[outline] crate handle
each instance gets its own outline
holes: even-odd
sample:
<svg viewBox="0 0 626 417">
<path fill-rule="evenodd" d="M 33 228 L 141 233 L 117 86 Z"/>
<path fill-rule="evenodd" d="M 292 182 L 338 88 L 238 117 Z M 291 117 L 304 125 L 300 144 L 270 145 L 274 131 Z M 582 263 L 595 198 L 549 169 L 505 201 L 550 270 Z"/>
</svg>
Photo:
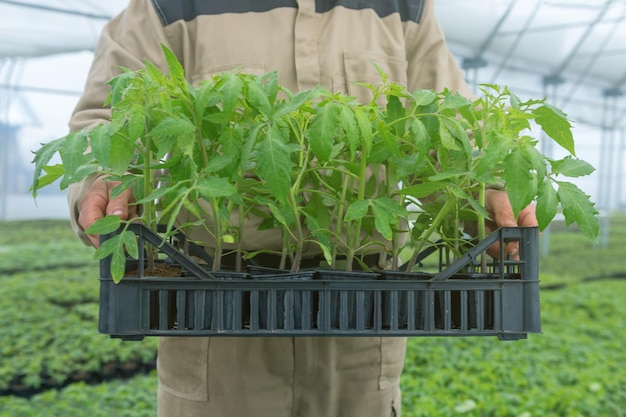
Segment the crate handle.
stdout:
<svg viewBox="0 0 626 417">
<path fill-rule="evenodd" d="M 533 230 L 537 233 L 537 227 L 502 227 L 497 229 L 484 239 L 471 248 L 455 261 L 442 271 L 433 277 L 431 281 L 442 281 L 446 280 L 458 272 L 463 268 L 468 265 L 489 248 L 493 244 L 500 241 L 500 249 L 499 262 L 504 263 L 504 243 L 510 239 L 522 239 L 524 236 L 524 230 Z"/>
<path fill-rule="evenodd" d="M 142 238 L 151 243 L 166 255 L 173 259 L 177 263 L 191 272 L 196 277 L 200 279 L 205 279 L 216 280 L 216 278 L 206 269 L 200 266 L 183 254 L 161 236 L 141 223 L 131 223 L 129 229 Z"/>
</svg>

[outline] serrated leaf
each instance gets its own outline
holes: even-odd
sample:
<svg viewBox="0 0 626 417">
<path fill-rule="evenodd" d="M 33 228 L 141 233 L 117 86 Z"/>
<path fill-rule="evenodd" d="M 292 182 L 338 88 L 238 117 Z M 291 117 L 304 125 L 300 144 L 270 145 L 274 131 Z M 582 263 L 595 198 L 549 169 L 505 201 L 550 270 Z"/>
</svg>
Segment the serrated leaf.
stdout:
<svg viewBox="0 0 626 417">
<path fill-rule="evenodd" d="M 121 175 L 126 172 L 134 157 L 134 145 L 125 138 L 120 135 L 114 135 L 110 137 L 110 154 L 109 167 L 112 172 L 117 175 Z"/>
<path fill-rule="evenodd" d="M 106 170 L 110 167 L 111 153 L 111 145 L 110 141 L 111 135 L 115 132 L 112 126 L 108 124 L 97 126 L 91 130 L 89 134 L 91 150 L 95 160 Z"/>
<path fill-rule="evenodd" d="M 272 214 L 275 220 L 280 224 L 288 228 L 290 228 L 293 224 L 293 218 L 290 211 L 286 209 L 282 209 L 272 202 L 269 202 L 267 206 Z"/>
<path fill-rule="evenodd" d="M 157 188 L 158 189 L 153 190 L 151 194 L 147 196 L 145 196 L 141 199 L 137 201 L 137 204 L 144 204 L 153 201 L 159 200 L 165 196 L 170 195 L 175 196 L 180 195 L 180 189 L 184 184 L 178 183 L 170 186 L 162 185 Z"/>
<path fill-rule="evenodd" d="M 436 97 L 433 91 L 424 89 L 420 89 L 415 91 L 412 95 L 414 99 L 415 106 L 426 106 L 431 104 L 435 101 Z"/>
<path fill-rule="evenodd" d="M 112 233 L 119 229 L 122 223 L 122 221 L 120 217 L 116 215 L 108 215 L 104 217 L 96 220 L 85 232 L 89 234 L 99 235 Z"/>
<path fill-rule="evenodd" d="M 351 108 L 347 106 L 342 106 L 340 112 L 340 122 L 345 133 L 345 139 L 349 146 L 350 152 L 350 156 L 353 158 L 360 143 L 360 138 L 359 131 L 355 115 Z"/>
<path fill-rule="evenodd" d="M 590 197 L 587 195 L 574 184 L 567 182 L 557 182 L 558 186 L 558 195 L 567 226 L 575 222 L 583 234 L 592 241 L 597 238 L 599 230 L 599 222 L 597 217 L 598 211 L 594 208 L 595 204 L 590 201 Z"/>
<path fill-rule="evenodd" d="M 170 78 L 171 80 L 176 81 L 183 83 L 185 82 L 185 75 L 183 67 L 174 53 L 168 48 L 164 44 L 160 44 L 167 62 Z"/>
<path fill-rule="evenodd" d="M 88 147 L 88 131 L 82 131 L 77 134 L 67 136 L 59 150 L 60 155 L 66 172 L 64 180 L 64 183 L 68 184 L 74 182 L 72 178 L 73 178 L 79 167 L 86 163 L 91 156 L 84 155 Z"/>
<path fill-rule="evenodd" d="M 258 172 L 259 176 L 279 202 L 286 201 L 291 190 L 291 164 L 289 148 L 284 144 L 281 134 L 277 127 L 273 126 L 269 128 L 263 140 L 259 143 L 258 156 Z"/>
<path fill-rule="evenodd" d="M 328 162 L 333 149 L 333 142 L 337 129 L 341 127 L 340 118 L 340 107 L 335 103 L 329 103 L 320 107 L 312 122 L 308 137 L 314 154 L 320 162 Z"/>
<path fill-rule="evenodd" d="M 196 183 L 196 188 L 201 196 L 206 199 L 222 197 L 227 197 L 235 193 L 236 191 L 235 187 L 227 179 L 220 177 L 207 177 L 199 179 Z"/>
<path fill-rule="evenodd" d="M 551 222 L 557 213 L 559 201 L 558 194 L 552 185 L 551 181 L 549 179 L 545 179 L 539 186 L 536 209 L 536 215 L 540 230 L 544 230 Z"/>
<path fill-rule="evenodd" d="M 196 130 L 196 127 L 191 120 L 184 117 L 168 117 L 162 121 L 151 130 L 149 136 L 161 140 L 165 138 L 174 139 L 169 141 L 165 144 L 164 148 L 171 149 L 176 139 L 180 136 L 193 134 Z"/>
<path fill-rule="evenodd" d="M 462 107 L 469 106 L 471 103 L 467 98 L 457 93 L 450 93 L 445 96 L 443 101 L 440 106 L 440 110 L 450 109 L 455 111 Z"/>
<path fill-rule="evenodd" d="M 424 198 L 433 194 L 443 189 L 448 185 L 444 182 L 425 182 L 407 187 L 403 187 L 400 191 L 400 193 L 409 196 L 417 198 Z"/>
<path fill-rule="evenodd" d="M 137 259 L 139 254 L 138 249 L 138 244 L 136 235 L 132 232 L 127 230 L 121 233 L 122 244 L 128 256 Z"/>
<path fill-rule="evenodd" d="M 496 132 L 491 132 L 486 139 L 486 145 L 479 156 L 475 158 L 475 169 L 477 177 L 480 177 L 484 175 L 491 174 L 496 170 L 500 170 L 500 164 L 513 147 L 514 142 L 508 137 Z"/>
<path fill-rule="evenodd" d="M 50 161 L 62 146 L 67 136 L 54 140 L 44 144 L 36 151 L 34 153 L 33 163 L 35 163 L 35 167 L 33 175 L 33 180 L 31 188 L 33 197 L 36 197 L 38 188 L 42 188 L 38 184 L 38 180 L 41 175 L 42 170 L 48 165 Z"/>
<path fill-rule="evenodd" d="M 369 208 L 369 200 L 357 200 L 349 205 L 344 220 L 348 222 L 356 220 L 364 217 L 367 215 Z"/>
<path fill-rule="evenodd" d="M 320 87 L 319 87 L 308 90 L 301 91 L 291 96 L 286 100 L 276 105 L 273 112 L 272 117 L 277 118 L 301 108 L 307 102 L 321 96 L 325 91 Z"/>
<path fill-rule="evenodd" d="M 220 90 L 222 95 L 223 113 L 227 116 L 226 120 L 230 119 L 230 114 L 236 109 L 240 98 L 244 83 L 239 76 L 229 73 L 220 74 L 225 81 Z"/>
<path fill-rule="evenodd" d="M 549 104 L 546 104 L 533 110 L 533 114 L 535 115 L 535 120 L 541 127 L 544 132 L 562 147 L 575 156 L 575 150 L 573 136 L 571 130 L 571 125 L 562 111 L 555 107 Z"/>
<path fill-rule="evenodd" d="M 534 178 L 530 172 L 533 168 L 520 151 L 510 153 L 505 159 L 504 164 L 505 168 L 503 172 L 502 177 L 506 183 L 507 193 L 515 216 L 532 201 L 532 194 Z"/>
<path fill-rule="evenodd" d="M 36 188 L 33 188 L 33 197 L 36 197 L 36 190 L 44 187 L 54 182 L 63 176 L 65 172 L 62 164 L 58 164 L 51 166 L 47 166 L 43 169 L 46 173 L 46 174 L 38 178 Z"/>
<path fill-rule="evenodd" d="M 119 283 L 122 279 L 124 277 L 126 264 L 126 258 L 125 253 L 121 245 L 117 250 L 112 253 L 112 257 L 110 266 L 111 268 L 111 272 L 112 278 L 115 283 Z"/>
<path fill-rule="evenodd" d="M 358 128 L 360 133 L 361 149 L 363 157 L 368 158 L 370 154 L 372 147 L 373 139 L 372 128 L 372 124 L 367 114 L 363 109 L 364 108 L 359 107 L 354 110 L 354 112 Z"/>
<path fill-rule="evenodd" d="M 258 81 L 253 81 L 248 84 L 248 86 L 246 98 L 252 107 L 258 110 L 262 114 L 267 117 L 269 117 L 271 113 L 272 107 L 263 87 Z"/>
<path fill-rule="evenodd" d="M 439 134 L 443 147 L 450 150 L 461 150 L 456 141 L 454 137 L 450 131 L 448 126 L 444 123 L 440 123 L 439 128 Z"/>
<path fill-rule="evenodd" d="M 397 201 L 387 197 L 380 197 L 370 202 L 370 203 L 374 217 L 375 227 L 378 232 L 387 240 L 392 240 L 393 234 L 391 226 L 399 223 L 400 218 L 405 217 L 407 213 L 403 206 Z"/>
<path fill-rule="evenodd" d="M 550 161 L 552 168 L 552 173 L 556 175 L 563 175 L 569 177 L 579 177 L 589 175 L 595 171 L 594 167 L 585 161 L 573 158 L 570 156 L 563 158 L 565 159 L 554 161 Z"/>
</svg>

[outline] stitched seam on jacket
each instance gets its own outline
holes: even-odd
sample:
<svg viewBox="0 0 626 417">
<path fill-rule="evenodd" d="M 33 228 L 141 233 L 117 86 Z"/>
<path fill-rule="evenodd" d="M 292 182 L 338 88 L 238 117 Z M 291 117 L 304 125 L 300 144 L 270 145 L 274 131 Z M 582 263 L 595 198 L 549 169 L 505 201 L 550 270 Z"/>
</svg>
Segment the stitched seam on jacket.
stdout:
<svg viewBox="0 0 626 417">
<path fill-rule="evenodd" d="M 252 12 L 263 13 L 279 8 L 289 7 L 294 8 L 298 7 L 296 0 L 267 0 L 260 2 L 257 0 L 250 0 L 246 2 L 234 2 L 231 0 L 212 0 L 209 2 L 197 0 L 169 0 L 151 0 L 160 17 L 162 24 L 166 26 L 178 21 L 191 21 L 200 16 L 205 15 L 219 15 L 229 13 L 235 14 Z"/>
<path fill-rule="evenodd" d="M 371 0 L 367 1 L 363 0 L 316 0 L 316 12 L 321 13 L 329 12 L 338 6 L 348 9 L 360 11 L 367 9 L 373 10 L 381 19 L 395 13 L 399 14 L 401 21 L 412 21 L 418 23 L 420 22 L 423 12 L 425 0 Z"/>
<path fill-rule="evenodd" d="M 163 26 L 165 26 L 168 24 L 166 18 L 166 17 L 158 2 L 158 0 L 151 0 L 151 2 Z"/>
</svg>

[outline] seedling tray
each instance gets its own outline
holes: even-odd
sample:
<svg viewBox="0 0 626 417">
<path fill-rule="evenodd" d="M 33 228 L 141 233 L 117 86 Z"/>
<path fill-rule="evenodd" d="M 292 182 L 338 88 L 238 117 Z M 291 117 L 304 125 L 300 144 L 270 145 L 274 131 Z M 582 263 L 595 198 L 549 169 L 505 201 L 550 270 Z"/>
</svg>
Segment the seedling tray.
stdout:
<svg viewBox="0 0 626 417">
<path fill-rule="evenodd" d="M 145 259 L 129 260 L 127 269 L 136 265 L 137 276 L 126 276 L 117 284 L 111 279 L 109 258 L 101 260 L 99 332 L 125 340 L 141 340 L 147 336 L 496 336 L 502 340 L 516 340 L 541 331 L 538 270 L 538 228 L 499 228 L 453 263 L 436 273 L 366 272 L 347 272 L 313 269 L 290 274 L 283 271 L 212 272 L 181 254 L 176 247 L 139 223 L 131 227 L 139 239 L 140 253 L 147 244 L 156 245 L 166 257 L 167 262 L 181 266 L 183 271 L 180 277 L 144 276 Z M 503 256 L 484 267 L 477 261 L 487 248 L 499 241 L 502 246 L 509 241 L 519 241 L 519 260 L 510 260 Z"/>
</svg>

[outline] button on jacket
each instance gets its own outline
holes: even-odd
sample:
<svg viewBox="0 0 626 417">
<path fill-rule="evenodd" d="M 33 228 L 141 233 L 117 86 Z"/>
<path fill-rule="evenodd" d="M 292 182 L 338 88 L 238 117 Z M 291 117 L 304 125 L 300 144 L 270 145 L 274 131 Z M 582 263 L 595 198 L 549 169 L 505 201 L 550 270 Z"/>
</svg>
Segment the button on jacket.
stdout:
<svg viewBox="0 0 626 417">
<path fill-rule="evenodd" d="M 356 82 L 379 83 L 380 78 L 373 63 L 381 67 L 391 80 L 404 84 L 411 90 L 422 88 L 440 90 L 447 88 L 468 96 L 473 95 L 449 50 L 434 16 L 433 0 L 131 0 L 127 8 L 105 26 L 100 38 L 84 92 L 70 121 L 70 130 L 77 130 L 108 121 L 110 110 L 102 106 L 108 93 L 108 81 L 120 72 L 120 68 L 141 69 L 146 59 L 162 69 L 167 69 L 160 44 L 171 49 L 183 64 L 188 81 L 195 84 L 218 72 L 235 69 L 254 74 L 277 70 L 280 84 L 293 91 L 311 88 L 320 85 L 335 92 L 343 92 L 369 102 L 369 91 Z M 399 415 L 399 379 L 404 358 L 405 338 L 221 338 L 161 338 L 159 350 L 159 416 L 273 416 L 326 417 Z M 74 231 L 87 243 L 83 232 L 77 224 L 78 202 L 93 180 L 89 178 L 81 184 L 73 186 L 68 194 Z M 273 247 L 280 245 L 280 234 L 272 231 L 257 232 L 255 220 L 251 220 L 244 234 L 255 244 Z"/>
</svg>

